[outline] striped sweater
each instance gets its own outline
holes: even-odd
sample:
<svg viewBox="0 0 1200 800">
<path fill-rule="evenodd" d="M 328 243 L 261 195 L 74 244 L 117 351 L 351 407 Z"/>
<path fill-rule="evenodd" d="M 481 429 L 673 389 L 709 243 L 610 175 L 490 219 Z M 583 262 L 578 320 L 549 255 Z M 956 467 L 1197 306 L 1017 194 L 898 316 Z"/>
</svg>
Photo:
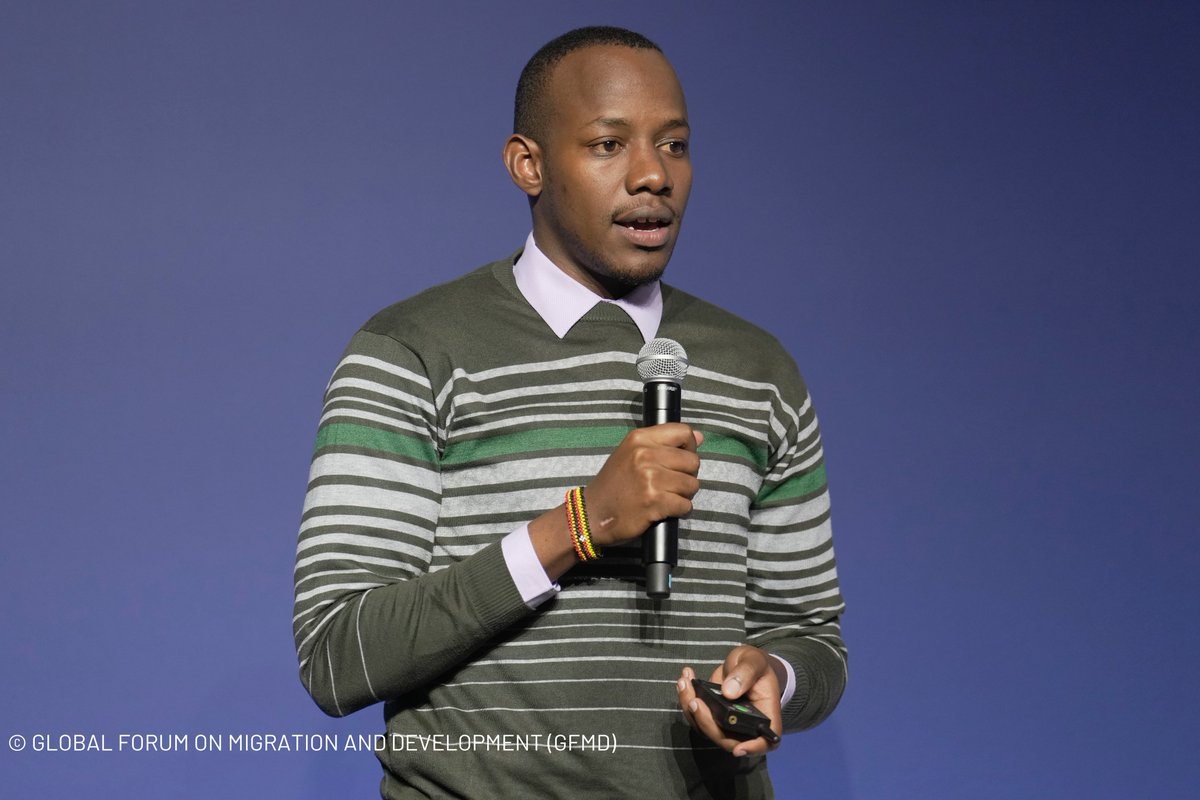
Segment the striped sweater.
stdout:
<svg viewBox="0 0 1200 800">
<path fill-rule="evenodd" d="M 685 664 L 704 677 L 739 643 L 754 643 L 788 660 L 796 674 L 796 693 L 784 710 L 786 730 L 812 726 L 829 714 L 844 688 L 846 657 L 837 622 L 842 608 L 832 547 L 823 455 L 812 403 L 791 359 L 768 333 L 666 284 L 660 335 L 680 341 L 693 361 L 684 385 L 683 421 L 702 431 L 700 491 L 680 529 L 679 559 L 670 599 L 655 603 L 642 594 L 639 542 L 618 546 L 561 577 L 562 592 L 533 611 L 525 605 L 506 568 L 498 540 L 559 502 L 569 487 L 587 483 L 641 416 L 641 386 L 633 362 L 644 341 L 627 314 L 601 302 L 559 340 L 523 298 L 512 277 L 512 256 L 387 308 L 356 333 L 328 384 L 311 469 L 296 560 L 294 630 L 303 684 L 324 711 L 341 716 L 382 700 L 388 733 L 379 749 L 384 797 L 771 797 L 764 758 L 733 759 L 691 730 L 678 710 L 674 682 Z"/>
</svg>

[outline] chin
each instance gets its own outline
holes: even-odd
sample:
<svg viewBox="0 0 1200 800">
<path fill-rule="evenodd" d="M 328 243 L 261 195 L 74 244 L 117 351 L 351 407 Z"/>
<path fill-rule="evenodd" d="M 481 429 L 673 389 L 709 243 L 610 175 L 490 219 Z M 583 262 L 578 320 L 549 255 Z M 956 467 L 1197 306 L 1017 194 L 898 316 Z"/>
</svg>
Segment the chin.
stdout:
<svg viewBox="0 0 1200 800">
<path fill-rule="evenodd" d="M 631 289 L 650 283 L 661 278 L 665 271 L 666 263 L 649 266 L 614 270 L 609 274 L 612 279 Z"/>
<path fill-rule="evenodd" d="M 649 257 L 632 260 L 623 264 L 617 264 L 611 265 L 610 275 L 616 280 L 627 286 L 634 287 L 650 283 L 661 278 L 667 267 L 671 254 L 671 250 L 644 254 Z"/>
</svg>

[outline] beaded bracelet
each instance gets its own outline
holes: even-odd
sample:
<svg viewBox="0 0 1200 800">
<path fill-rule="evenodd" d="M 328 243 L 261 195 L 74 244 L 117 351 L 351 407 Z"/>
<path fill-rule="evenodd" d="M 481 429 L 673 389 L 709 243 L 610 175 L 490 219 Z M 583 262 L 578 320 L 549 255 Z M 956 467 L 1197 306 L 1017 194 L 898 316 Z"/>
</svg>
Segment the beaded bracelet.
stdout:
<svg viewBox="0 0 1200 800">
<path fill-rule="evenodd" d="M 571 495 L 571 491 L 567 492 L 565 505 L 569 531 L 571 539 L 576 555 L 580 561 L 585 561 L 589 559 L 581 543 L 578 532 L 578 528 L 575 517 Z"/>
<path fill-rule="evenodd" d="M 600 557 L 601 553 L 593 544 L 587 519 L 582 487 L 575 487 L 567 491 L 565 503 L 570 534 L 576 554 L 580 561 L 589 561 Z"/>
</svg>

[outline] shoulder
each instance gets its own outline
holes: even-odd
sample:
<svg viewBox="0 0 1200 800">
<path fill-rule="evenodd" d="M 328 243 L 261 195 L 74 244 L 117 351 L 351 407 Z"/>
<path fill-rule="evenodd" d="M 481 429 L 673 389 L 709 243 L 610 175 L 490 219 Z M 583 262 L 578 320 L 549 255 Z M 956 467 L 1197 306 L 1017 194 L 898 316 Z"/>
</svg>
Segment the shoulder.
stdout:
<svg viewBox="0 0 1200 800">
<path fill-rule="evenodd" d="M 372 316 L 361 328 L 361 332 L 384 336 L 415 349 L 435 341 L 446 341 L 447 337 L 453 338 L 456 331 L 461 331 L 464 318 L 476 315 L 482 310 L 503 306 L 516 300 L 512 294 L 516 284 L 510 287 L 498 277 L 507 269 L 509 276 L 517 253 L 507 258 L 486 264 L 450 281 L 426 289 L 413 296 L 389 305 Z"/>
<path fill-rule="evenodd" d="M 437 395 L 459 372 L 473 372 L 497 366 L 511 355 L 511 343 L 531 329 L 546 328 L 517 289 L 512 270 L 520 251 L 506 258 L 486 264 L 450 281 L 429 288 L 384 308 L 372 316 L 351 339 L 342 358 L 366 359 L 421 376 Z"/>
<path fill-rule="evenodd" d="M 502 327 L 505 317 L 520 313 L 519 295 L 511 275 L 511 266 L 518 253 L 475 269 L 455 279 L 426 289 L 408 298 L 392 304 L 375 313 L 353 336 L 343 352 L 341 363 L 371 363 L 421 376 L 423 381 L 439 386 L 446 381 L 464 352 L 470 352 L 480 339 L 496 338 L 494 329 Z"/>
</svg>

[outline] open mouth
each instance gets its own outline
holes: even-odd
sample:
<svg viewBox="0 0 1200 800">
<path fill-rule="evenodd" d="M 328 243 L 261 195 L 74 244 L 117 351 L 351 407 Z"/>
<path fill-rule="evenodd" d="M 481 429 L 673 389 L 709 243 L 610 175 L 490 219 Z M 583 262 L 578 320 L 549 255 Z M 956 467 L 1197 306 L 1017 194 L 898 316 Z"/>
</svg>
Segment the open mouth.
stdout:
<svg viewBox="0 0 1200 800">
<path fill-rule="evenodd" d="M 626 239 L 636 247 L 655 249 L 665 246 L 670 241 L 672 236 L 670 220 L 656 217 L 636 217 L 618 220 L 616 224 L 621 228 Z"/>
<path fill-rule="evenodd" d="M 666 220 L 646 218 L 638 218 L 629 220 L 619 223 L 626 227 L 638 231 L 651 231 L 667 227 L 669 224 Z"/>
</svg>

